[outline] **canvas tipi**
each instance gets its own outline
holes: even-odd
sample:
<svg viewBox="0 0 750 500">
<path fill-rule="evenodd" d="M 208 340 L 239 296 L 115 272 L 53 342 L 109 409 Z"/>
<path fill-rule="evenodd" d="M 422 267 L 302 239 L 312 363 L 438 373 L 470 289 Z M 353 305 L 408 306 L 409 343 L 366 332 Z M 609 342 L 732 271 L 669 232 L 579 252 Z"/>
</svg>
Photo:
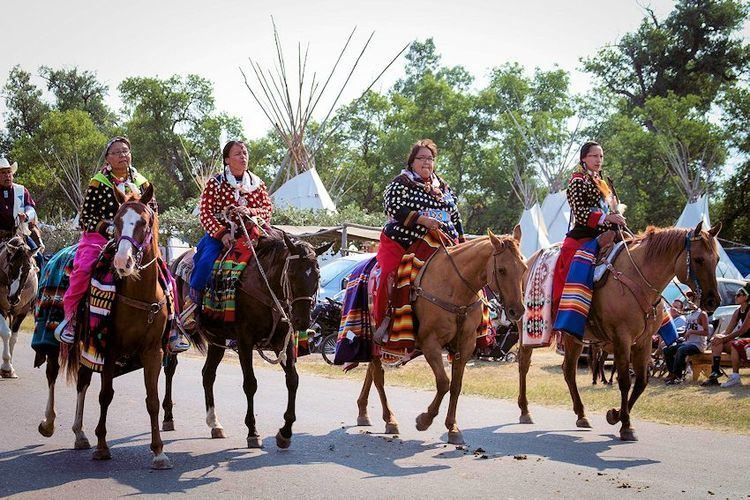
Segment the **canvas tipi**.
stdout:
<svg viewBox="0 0 750 500">
<path fill-rule="evenodd" d="M 296 208 L 303 209 L 336 211 L 336 206 L 322 182 L 316 170 L 313 168 L 299 174 L 286 182 L 271 195 L 274 205 L 278 207 L 290 206 Z"/>
</svg>

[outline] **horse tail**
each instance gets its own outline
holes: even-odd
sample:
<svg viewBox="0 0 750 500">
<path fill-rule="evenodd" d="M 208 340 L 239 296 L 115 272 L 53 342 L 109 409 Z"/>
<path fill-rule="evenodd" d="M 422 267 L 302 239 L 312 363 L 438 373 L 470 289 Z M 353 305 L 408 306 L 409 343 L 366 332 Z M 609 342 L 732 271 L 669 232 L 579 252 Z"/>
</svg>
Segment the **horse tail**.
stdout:
<svg viewBox="0 0 750 500">
<path fill-rule="evenodd" d="M 194 331 L 189 334 L 191 343 L 201 354 L 206 355 L 208 348 L 208 342 L 201 328 L 197 327 Z"/>
<path fill-rule="evenodd" d="M 69 384 L 73 384 L 77 383 L 79 369 L 80 365 L 81 343 L 78 337 L 78 333 L 76 333 L 76 337 L 73 343 L 69 344 L 62 342 L 60 344 L 59 360 L 60 370 L 66 373 L 66 380 Z"/>
</svg>

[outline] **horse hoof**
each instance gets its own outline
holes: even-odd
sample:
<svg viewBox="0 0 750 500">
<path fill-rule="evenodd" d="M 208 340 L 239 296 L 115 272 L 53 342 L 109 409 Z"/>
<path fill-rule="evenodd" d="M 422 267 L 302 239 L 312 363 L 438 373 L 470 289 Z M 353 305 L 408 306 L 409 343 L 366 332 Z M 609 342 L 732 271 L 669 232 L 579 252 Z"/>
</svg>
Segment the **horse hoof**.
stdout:
<svg viewBox="0 0 750 500">
<path fill-rule="evenodd" d="M 371 426 L 372 424 L 370 418 L 367 416 L 361 417 L 363 416 L 359 416 L 357 419 L 357 426 Z"/>
<path fill-rule="evenodd" d="M 92 457 L 93 460 L 108 460 L 112 458 L 110 450 L 108 448 L 104 449 L 97 449 L 93 452 Z"/>
<path fill-rule="evenodd" d="M 449 432 L 448 435 L 448 443 L 454 445 L 461 445 L 465 444 L 462 433 L 460 431 L 456 431 L 454 432 Z"/>
<path fill-rule="evenodd" d="M 287 449 L 290 447 L 291 443 L 291 437 L 287 438 L 282 435 L 280 431 L 276 433 L 276 443 L 278 448 L 281 449 Z"/>
<path fill-rule="evenodd" d="M 17 379 L 18 377 L 15 371 L 16 370 L 10 369 L 12 370 L 0 370 L 0 377 L 5 378 L 13 379 Z"/>
<path fill-rule="evenodd" d="M 38 430 L 41 435 L 45 437 L 51 437 L 54 433 L 54 425 L 45 425 L 45 422 L 41 422 L 38 427 Z"/>
<path fill-rule="evenodd" d="M 611 425 L 614 425 L 619 422 L 619 411 L 615 409 L 611 409 L 607 411 L 606 418 L 607 422 Z"/>
<path fill-rule="evenodd" d="M 164 452 L 154 457 L 152 461 L 151 468 L 155 470 L 166 470 L 174 468 L 171 461 Z"/>
<path fill-rule="evenodd" d="M 258 436 L 251 436 L 247 438 L 247 447 L 249 448 L 258 449 L 262 448 L 262 441 L 260 437 Z M 278 445 L 278 441 L 277 439 L 277 443 Z"/>
<path fill-rule="evenodd" d="M 174 421 L 163 421 L 162 426 L 162 431 L 173 431 L 175 430 Z"/>
<path fill-rule="evenodd" d="M 212 439 L 221 439 L 226 438 L 226 435 L 223 428 L 221 427 L 216 427 L 211 429 L 211 435 Z"/>
<path fill-rule="evenodd" d="M 83 438 L 77 438 L 74 444 L 74 449 L 79 450 L 90 449 L 91 447 L 89 440 L 85 437 L 81 437 Z M 107 458 L 112 458 L 108 456 Z"/>
<path fill-rule="evenodd" d="M 521 414 L 519 418 L 519 423 L 522 424 L 532 424 L 534 423 L 532 417 L 530 413 L 526 413 L 528 414 Z"/>
<path fill-rule="evenodd" d="M 634 429 L 630 428 L 626 429 L 621 429 L 620 433 L 620 437 L 622 441 L 638 441 L 638 439 L 634 431 Z"/>
<path fill-rule="evenodd" d="M 589 421 L 586 417 L 581 417 L 583 418 L 579 418 L 576 422 L 576 426 L 579 428 L 590 428 L 592 427 Z"/>
<path fill-rule="evenodd" d="M 421 413 L 416 419 L 416 429 L 419 431 L 424 431 L 428 429 L 432 422 L 432 420 L 427 413 Z"/>
<path fill-rule="evenodd" d="M 398 423 L 386 423 L 385 428 L 385 434 L 400 434 L 399 430 Z"/>
</svg>

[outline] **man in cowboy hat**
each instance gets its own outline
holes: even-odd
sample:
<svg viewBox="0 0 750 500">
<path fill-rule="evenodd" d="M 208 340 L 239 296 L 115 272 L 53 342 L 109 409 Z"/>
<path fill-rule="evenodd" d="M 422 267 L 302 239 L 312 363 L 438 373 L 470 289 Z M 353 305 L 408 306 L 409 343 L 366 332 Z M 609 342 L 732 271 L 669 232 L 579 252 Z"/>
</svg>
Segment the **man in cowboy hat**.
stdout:
<svg viewBox="0 0 750 500">
<path fill-rule="evenodd" d="M 37 214 L 35 208 L 35 203 L 28 191 L 24 186 L 13 182 L 13 177 L 18 167 L 16 162 L 10 164 L 6 158 L 0 156 L 0 240 L 15 236 L 18 224 L 25 222 L 29 225 L 31 235 L 26 237 L 27 243 L 32 250 L 37 250 L 41 246 L 41 236 L 37 227 Z"/>
</svg>

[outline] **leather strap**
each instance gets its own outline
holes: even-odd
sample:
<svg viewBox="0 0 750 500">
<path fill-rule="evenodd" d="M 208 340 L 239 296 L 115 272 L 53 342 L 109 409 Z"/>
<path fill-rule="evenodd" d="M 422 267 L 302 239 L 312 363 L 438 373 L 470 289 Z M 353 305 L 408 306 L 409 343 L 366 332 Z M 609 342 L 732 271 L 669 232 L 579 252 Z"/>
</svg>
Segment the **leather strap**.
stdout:
<svg viewBox="0 0 750 500">
<path fill-rule="evenodd" d="M 152 324 L 156 315 L 168 301 L 166 295 L 158 302 L 147 302 L 127 297 L 122 295 L 118 295 L 117 300 L 122 303 L 131 307 L 148 312 L 148 324 Z"/>
</svg>

